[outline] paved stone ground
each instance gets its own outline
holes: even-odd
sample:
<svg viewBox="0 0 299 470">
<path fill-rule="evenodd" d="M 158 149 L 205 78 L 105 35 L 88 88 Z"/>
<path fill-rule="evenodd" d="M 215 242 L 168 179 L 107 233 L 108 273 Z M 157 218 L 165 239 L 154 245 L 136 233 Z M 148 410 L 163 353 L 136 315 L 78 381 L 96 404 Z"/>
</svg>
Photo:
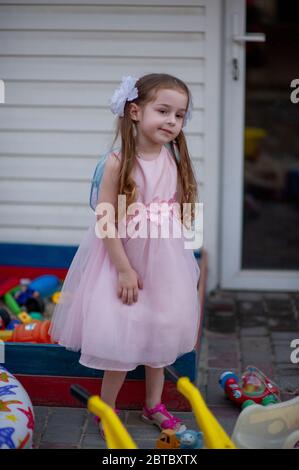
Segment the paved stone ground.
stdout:
<svg viewBox="0 0 299 470">
<path fill-rule="evenodd" d="M 205 309 L 205 318 L 199 363 L 197 385 L 201 391 L 209 407 L 227 432 L 231 435 L 239 412 L 225 397 L 218 384 L 219 374 L 225 370 L 235 370 L 239 375 L 247 365 L 256 365 L 281 387 L 283 400 L 289 399 L 299 394 L 299 364 L 292 364 L 290 357 L 293 350 L 290 346 L 291 340 L 299 338 L 299 294 L 214 291 L 207 298 Z M 105 448 L 105 444 L 100 437 L 92 416 L 87 410 L 81 408 L 35 407 L 36 423 L 34 439 L 34 448 Z M 139 417 L 139 411 L 127 411 L 123 410 L 120 417 L 139 448 L 153 449 L 159 434 L 159 430 L 142 422 Z M 190 429 L 197 429 L 194 414 L 186 413 L 173 413 L 180 417 Z"/>
</svg>

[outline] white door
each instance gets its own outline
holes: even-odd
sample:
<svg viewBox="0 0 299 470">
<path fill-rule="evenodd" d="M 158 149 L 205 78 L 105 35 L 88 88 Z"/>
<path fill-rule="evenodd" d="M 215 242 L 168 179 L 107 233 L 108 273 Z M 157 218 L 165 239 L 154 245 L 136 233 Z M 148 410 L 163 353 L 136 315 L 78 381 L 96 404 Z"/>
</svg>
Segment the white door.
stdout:
<svg viewBox="0 0 299 470">
<path fill-rule="evenodd" d="M 293 8 L 289 8 L 288 2 L 277 0 L 226 0 L 224 12 L 224 96 L 222 192 L 221 267 L 221 288 L 299 291 L 299 82 L 298 51 L 299 7 L 292 3 Z"/>
</svg>

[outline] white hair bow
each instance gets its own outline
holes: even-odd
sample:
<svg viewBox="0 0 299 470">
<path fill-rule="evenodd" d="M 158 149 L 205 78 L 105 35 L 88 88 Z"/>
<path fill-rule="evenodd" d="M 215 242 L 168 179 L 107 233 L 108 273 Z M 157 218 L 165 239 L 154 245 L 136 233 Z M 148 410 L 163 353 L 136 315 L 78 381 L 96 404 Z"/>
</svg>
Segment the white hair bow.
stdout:
<svg viewBox="0 0 299 470">
<path fill-rule="evenodd" d="M 121 118 L 124 114 L 124 110 L 126 101 L 131 101 L 138 97 L 138 91 L 135 85 L 138 79 L 134 77 L 130 76 L 122 77 L 122 81 L 119 87 L 115 91 L 113 95 L 110 100 L 110 108 L 113 114 L 117 115 Z"/>
</svg>

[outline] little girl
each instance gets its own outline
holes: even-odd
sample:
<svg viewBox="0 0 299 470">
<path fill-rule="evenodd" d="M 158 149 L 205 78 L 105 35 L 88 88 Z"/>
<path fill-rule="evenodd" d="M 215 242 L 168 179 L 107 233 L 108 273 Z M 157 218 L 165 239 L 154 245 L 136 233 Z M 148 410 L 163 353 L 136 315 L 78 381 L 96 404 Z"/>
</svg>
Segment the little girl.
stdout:
<svg viewBox="0 0 299 470">
<path fill-rule="evenodd" d="M 147 236 L 124 235 L 119 235 L 121 227 L 117 222 L 118 218 L 109 219 L 106 226 L 115 229 L 115 236 L 104 236 L 104 230 L 95 230 L 95 220 L 91 225 L 83 238 L 70 267 L 63 286 L 60 303 L 56 306 L 50 332 L 53 340 L 71 350 L 81 350 L 80 363 L 87 367 L 104 370 L 101 392 L 101 398 L 115 410 L 117 396 L 125 379 L 127 371 L 133 370 L 139 365 L 145 365 L 146 389 L 145 405 L 141 416 L 146 422 L 157 425 L 161 429 L 169 428 L 179 432 L 185 429 L 181 421 L 170 414 L 161 402 L 164 380 L 164 367 L 173 363 L 180 356 L 193 350 L 197 340 L 200 313 L 197 289 L 200 271 L 192 250 L 184 248 L 184 236 L 172 237 L 173 232 L 167 237 L 151 236 L 153 232 L 160 234 L 163 224 L 172 217 L 174 226 L 182 228 L 184 224 L 183 205 L 188 202 L 192 208 L 197 200 L 197 186 L 182 128 L 190 117 L 192 104 L 190 92 L 186 84 L 179 79 L 167 74 L 148 74 L 138 79 L 125 77 L 111 99 L 111 111 L 118 116 L 115 140 L 121 135 L 121 147 L 119 152 L 111 152 L 107 159 L 100 188 L 98 203 L 110 203 L 118 215 L 118 195 L 126 195 L 126 211 L 133 202 L 143 204 Z M 179 159 L 164 146 L 176 140 Z M 134 212 L 121 220 L 122 228 L 134 222 Z M 194 221 L 193 209 L 190 222 Z M 151 206 L 157 208 L 151 212 Z"/>
</svg>

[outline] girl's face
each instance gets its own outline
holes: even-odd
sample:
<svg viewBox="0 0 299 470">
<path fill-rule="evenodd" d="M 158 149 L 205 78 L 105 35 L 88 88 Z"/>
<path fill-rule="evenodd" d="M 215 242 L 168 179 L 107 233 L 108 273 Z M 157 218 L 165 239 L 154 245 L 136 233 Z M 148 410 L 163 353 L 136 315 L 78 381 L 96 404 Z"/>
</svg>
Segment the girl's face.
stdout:
<svg viewBox="0 0 299 470">
<path fill-rule="evenodd" d="M 138 140 L 151 145 L 162 145 L 175 139 L 181 131 L 187 107 L 188 97 L 183 91 L 175 89 L 162 89 L 157 91 L 153 100 L 147 103 L 142 107 L 138 106 L 134 104 L 135 113 L 131 114 L 132 119 L 136 121 L 137 125 L 137 136 Z"/>
</svg>

